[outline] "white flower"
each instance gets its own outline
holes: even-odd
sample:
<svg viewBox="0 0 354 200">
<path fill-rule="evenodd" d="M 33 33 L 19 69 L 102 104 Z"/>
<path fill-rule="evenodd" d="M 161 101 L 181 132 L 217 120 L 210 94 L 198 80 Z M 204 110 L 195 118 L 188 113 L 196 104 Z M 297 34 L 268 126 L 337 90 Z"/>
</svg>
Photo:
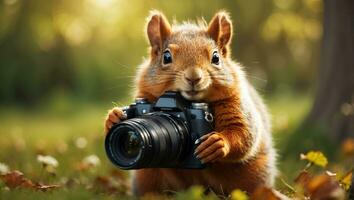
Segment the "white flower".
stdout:
<svg viewBox="0 0 354 200">
<path fill-rule="evenodd" d="M 55 168 L 56 167 L 60 164 L 58 162 L 54 157 L 50 156 L 47 156 L 39 155 L 37 156 L 37 160 L 40 164 L 41 163 L 46 166 L 51 166 Z"/>
<path fill-rule="evenodd" d="M 83 163 L 87 164 L 91 166 L 95 166 L 93 167 L 100 165 L 100 160 L 98 156 L 97 158 L 97 156 L 93 154 L 94 155 L 90 155 L 86 157 L 83 159 Z"/>
<path fill-rule="evenodd" d="M 87 146 L 87 142 L 86 138 L 82 137 L 80 137 L 76 139 L 75 143 L 76 147 L 82 149 L 86 147 Z"/>
<path fill-rule="evenodd" d="M 9 172 L 9 168 L 6 164 L 2 163 L 0 163 L 0 175 L 3 175 Z"/>
</svg>

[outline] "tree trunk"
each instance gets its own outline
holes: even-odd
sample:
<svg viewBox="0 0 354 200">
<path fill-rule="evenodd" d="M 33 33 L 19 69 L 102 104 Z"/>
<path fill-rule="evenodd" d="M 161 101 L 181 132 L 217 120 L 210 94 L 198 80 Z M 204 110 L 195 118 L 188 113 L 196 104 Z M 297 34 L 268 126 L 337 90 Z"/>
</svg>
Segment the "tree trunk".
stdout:
<svg viewBox="0 0 354 200">
<path fill-rule="evenodd" d="M 352 180 L 350 192 L 348 200 L 349 199 L 354 199 L 354 176 L 352 176 Z M 352 172 L 354 175 L 354 170 Z"/>
<path fill-rule="evenodd" d="M 313 126 L 319 125 L 334 141 L 339 142 L 348 137 L 354 137 L 354 0 L 324 0 L 323 39 L 321 59 L 321 64 L 319 68 L 317 91 L 313 107 L 308 117 L 306 125 Z"/>
</svg>

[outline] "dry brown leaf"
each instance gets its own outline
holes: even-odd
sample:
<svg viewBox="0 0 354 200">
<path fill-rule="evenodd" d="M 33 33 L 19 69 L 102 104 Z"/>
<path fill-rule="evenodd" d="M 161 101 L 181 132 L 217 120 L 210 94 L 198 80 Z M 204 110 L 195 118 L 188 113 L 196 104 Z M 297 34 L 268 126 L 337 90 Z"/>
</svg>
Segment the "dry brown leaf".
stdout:
<svg viewBox="0 0 354 200">
<path fill-rule="evenodd" d="M 341 200 L 345 198 L 345 194 L 344 190 L 340 187 L 339 183 L 336 181 L 334 177 L 331 177 L 327 175 L 320 175 L 315 177 L 308 181 L 308 182 L 305 186 L 305 195 L 309 197 L 310 197 L 311 200 L 322 200 L 326 199 Z"/>
<path fill-rule="evenodd" d="M 62 186 L 60 185 L 47 185 L 37 184 L 35 188 L 35 189 L 43 191 L 47 191 L 53 189 L 59 188 Z"/>
<path fill-rule="evenodd" d="M 35 183 L 28 179 L 24 177 L 23 173 L 19 171 L 15 170 L 16 171 L 12 171 L 4 175 L 1 175 L 0 177 L 3 181 L 7 187 L 12 188 L 25 188 L 38 190 L 45 191 L 52 189 L 62 187 L 59 185 L 44 185 L 39 183 Z"/>
<path fill-rule="evenodd" d="M 16 171 L 7 172 L 9 173 L 0 176 L 3 181 L 7 187 L 12 188 L 20 187 L 23 188 L 34 188 L 35 186 L 35 184 L 31 181 L 25 178 L 24 177 L 22 172 L 15 170 Z"/>
<path fill-rule="evenodd" d="M 311 176 L 308 172 L 304 170 L 305 171 L 300 172 L 300 174 L 296 177 L 295 182 L 297 184 L 301 185 L 302 187 L 306 186 L 306 184 L 310 181 L 312 177 Z"/>
</svg>

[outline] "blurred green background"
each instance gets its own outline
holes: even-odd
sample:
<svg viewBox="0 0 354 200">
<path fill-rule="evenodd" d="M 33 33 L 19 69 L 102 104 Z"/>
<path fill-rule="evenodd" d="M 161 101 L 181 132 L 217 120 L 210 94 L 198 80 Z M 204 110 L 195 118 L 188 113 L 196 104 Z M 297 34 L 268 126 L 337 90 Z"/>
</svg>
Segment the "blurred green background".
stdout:
<svg viewBox="0 0 354 200">
<path fill-rule="evenodd" d="M 60 164 L 57 170 L 57 178 L 50 181 L 58 182 L 61 177 L 69 177 L 75 174 L 75 162 L 90 154 L 97 154 L 103 163 L 90 177 L 107 174 L 113 167 L 107 160 L 103 151 L 103 122 L 107 110 L 113 106 L 113 102 L 124 105 L 132 101 L 133 80 L 137 67 L 147 55 L 148 44 L 144 30 L 146 19 L 151 9 L 162 10 L 170 21 L 196 20 L 202 17 L 208 22 L 217 11 L 224 9 L 230 13 L 233 20 L 234 36 L 232 43 L 232 55 L 234 59 L 244 65 L 249 79 L 264 97 L 273 117 L 274 140 L 279 150 L 280 160 L 286 160 L 283 154 L 286 145 L 283 141 L 296 129 L 310 109 L 313 97 L 316 73 L 319 62 L 323 9 L 322 0 L 234 0 L 174 1 L 154 0 L 141 1 L 135 0 L 30 0 L 0 0 L 0 136 L 7 139 L 0 139 L 0 162 L 6 164 L 11 168 L 23 171 L 36 179 L 41 179 L 38 170 L 39 165 L 36 161 L 36 154 L 49 154 L 57 158 Z M 293 162 L 280 162 L 281 171 L 289 174 L 287 179 L 292 180 L 294 169 L 303 163 L 296 163 L 298 157 L 292 157 Z M 13 160 L 13 154 L 19 155 Z M 80 145 L 83 140 L 85 145 Z M 82 182 L 82 177 L 77 175 Z"/>
<path fill-rule="evenodd" d="M 2 104 L 9 104 L 31 106 L 63 95 L 81 102 L 107 102 L 127 99 L 131 90 L 132 78 L 138 65 L 147 54 L 148 44 L 145 35 L 145 20 L 151 9 L 158 9 L 164 12 L 171 21 L 195 20 L 204 17 L 208 22 L 216 11 L 226 9 L 232 16 L 234 25 L 233 58 L 245 65 L 251 77 L 249 77 L 264 94 L 269 95 L 286 92 L 305 92 L 312 88 L 314 74 L 319 58 L 319 42 L 322 31 L 322 6 L 320 0 L 293 0 L 207 1 L 162 1 L 84 0 L 71 1 L 67 0 L 35 0 L 31 1 L 13 0 L 2 0 L 0 6 L 0 80 L 0 100 Z"/>
</svg>

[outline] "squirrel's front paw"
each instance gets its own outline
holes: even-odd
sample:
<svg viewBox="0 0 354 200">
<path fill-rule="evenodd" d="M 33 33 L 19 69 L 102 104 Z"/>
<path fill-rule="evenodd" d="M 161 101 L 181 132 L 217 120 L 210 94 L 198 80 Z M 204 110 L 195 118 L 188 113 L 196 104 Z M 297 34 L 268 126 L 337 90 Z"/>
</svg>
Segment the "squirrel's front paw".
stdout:
<svg viewBox="0 0 354 200">
<path fill-rule="evenodd" d="M 200 140 L 202 141 L 200 145 L 196 148 L 194 153 L 198 159 L 200 159 L 202 163 L 204 163 L 213 162 L 225 157 L 229 154 L 230 149 L 228 144 L 222 136 L 220 136 L 220 133 L 214 132 L 208 134 L 201 137 Z"/>
<path fill-rule="evenodd" d="M 126 117 L 121 108 L 117 107 L 115 107 L 109 111 L 106 118 L 104 126 L 104 131 L 106 135 L 110 129 L 115 123 L 119 123 L 122 120 L 126 118 Z"/>
</svg>

